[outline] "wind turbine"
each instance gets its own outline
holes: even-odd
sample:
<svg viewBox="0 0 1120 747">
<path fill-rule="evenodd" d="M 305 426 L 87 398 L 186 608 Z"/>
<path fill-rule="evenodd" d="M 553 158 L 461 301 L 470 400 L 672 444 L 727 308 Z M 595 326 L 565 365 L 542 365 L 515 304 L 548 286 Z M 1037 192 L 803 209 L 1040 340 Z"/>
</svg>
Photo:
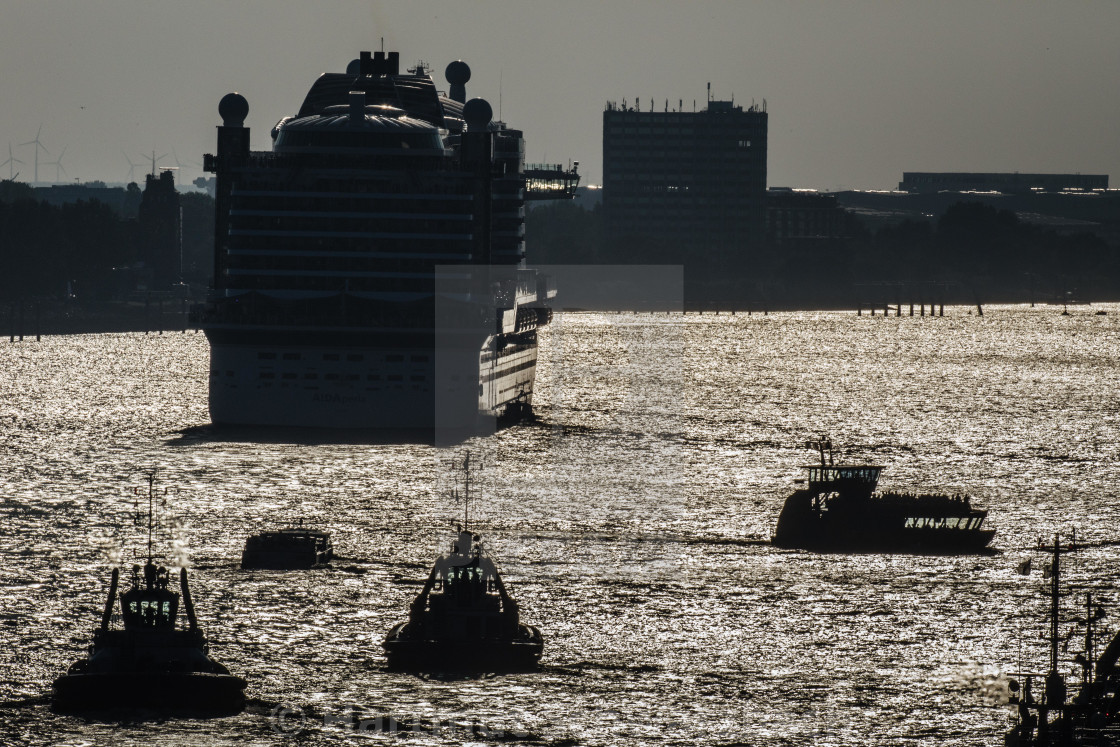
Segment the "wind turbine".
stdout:
<svg viewBox="0 0 1120 747">
<path fill-rule="evenodd" d="M 44 165 L 56 165 L 56 183 L 60 183 L 60 178 L 59 173 L 66 174 L 68 177 L 68 173 L 61 162 L 65 152 L 66 152 L 66 147 L 65 145 L 55 162 L 45 162 Z"/>
<path fill-rule="evenodd" d="M 175 161 L 178 172 L 176 175 L 176 184 L 181 186 L 181 179 L 182 171 L 185 165 L 178 160 L 177 154 L 174 148 L 172 148 L 172 156 L 174 161 Z"/>
<path fill-rule="evenodd" d="M 128 180 L 130 183 L 135 182 L 134 176 L 135 170 L 138 166 L 142 166 L 142 163 L 136 163 L 132 162 L 130 157 L 122 150 L 122 154 L 126 159 L 129 164 L 130 168 L 128 174 Z"/>
<path fill-rule="evenodd" d="M 0 162 L 0 168 L 4 165 L 9 165 L 9 171 L 10 173 L 9 180 L 13 182 L 15 178 L 14 169 L 14 165 L 17 164 L 26 165 L 23 161 L 14 158 L 11 145 L 9 142 L 8 152 L 9 150 L 9 158 L 1 164 Z"/>
<path fill-rule="evenodd" d="M 34 140 L 19 144 L 20 146 L 33 145 L 35 146 L 34 153 L 34 182 L 39 183 L 38 172 L 38 155 L 40 148 L 45 153 L 49 155 L 49 151 L 42 144 L 39 139 L 39 135 L 41 134 L 42 124 L 39 125 L 36 136 Z"/>
</svg>

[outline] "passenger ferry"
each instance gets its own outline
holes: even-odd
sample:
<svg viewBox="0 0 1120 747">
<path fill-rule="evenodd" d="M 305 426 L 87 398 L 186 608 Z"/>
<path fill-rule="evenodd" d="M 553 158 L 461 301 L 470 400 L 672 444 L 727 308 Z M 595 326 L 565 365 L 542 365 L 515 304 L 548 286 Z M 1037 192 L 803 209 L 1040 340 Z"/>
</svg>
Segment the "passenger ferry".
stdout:
<svg viewBox="0 0 1120 747">
<path fill-rule="evenodd" d="M 216 175 L 215 258 L 212 293 L 200 319 L 210 344 L 209 409 L 214 424 L 408 430 L 471 427 L 530 411 L 537 354 L 537 330 L 552 319 L 549 302 L 556 294 L 548 279 L 524 267 L 524 200 L 572 197 L 579 178 L 575 168 L 532 171 L 535 190 L 527 190 L 523 133 L 494 120 L 491 106 L 482 99 L 465 100 L 470 68 L 460 60 L 447 65 L 448 96 L 438 91 L 425 65 L 401 73 L 398 53 L 364 52 L 342 73 L 325 73 L 314 82 L 297 112 L 273 126 L 271 151 L 250 151 L 247 99 L 235 92 L 221 100 L 216 155 L 206 154 L 205 168 Z"/>
<path fill-rule="evenodd" d="M 832 552 L 975 553 L 983 552 L 994 536 L 994 530 L 983 528 L 988 511 L 972 507 L 970 496 L 925 493 L 875 492 L 883 467 L 869 464 L 835 465 L 830 440 L 823 438 L 805 443 L 820 452 L 820 463 L 806 467 L 807 475 L 806 486 L 797 490 L 787 498 L 779 516 L 772 543 L 776 547 Z"/>
</svg>

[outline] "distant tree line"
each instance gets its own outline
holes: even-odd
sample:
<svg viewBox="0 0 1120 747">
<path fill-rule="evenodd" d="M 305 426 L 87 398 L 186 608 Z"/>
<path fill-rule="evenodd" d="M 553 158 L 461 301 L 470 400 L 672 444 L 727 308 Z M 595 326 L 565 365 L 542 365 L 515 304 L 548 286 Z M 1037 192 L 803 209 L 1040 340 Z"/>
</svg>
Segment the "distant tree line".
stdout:
<svg viewBox="0 0 1120 747">
<path fill-rule="evenodd" d="M 1080 301 L 1120 299 L 1120 265 L 1118 250 L 1099 236 L 1088 232 L 1064 233 L 1022 221 L 1014 213 L 979 202 L 962 202 L 952 205 L 933 221 L 907 221 L 882 227 L 873 235 L 866 235 L 852 242 L 852 277 L 863 280 L 911 283 L 932 281 L 951 284 L 974 300 L 1003 301 L 1046 301 L 1070 297 Z"/>
<path fill-rule="evenodd" d="M 29 185 L 3 180 L 0 184 L 0 301 L 6 302 L 29 298 L 64 299 L 69 294 L 81 301 L 104 301 L 122 298 L 135 288 L 135 269 L 143 239 L 135 213 L 122 215 L 118 208 L 94 199 L 56 205 L 39 200 Z M 203 286 L 208 280 L 211 269 L 213 234 L 213 200 L 206 194 L 186 193 L 179 196 L 182 215 L 183 280 Z M 139 188 L 132 184 L 129 188 L 139 195 Z"/>
<path fill-rule="evenodd" d="M 898 288 L 890 293 L 911 293 L 904 301 L 918 303 L 914 296 L 935 285 L 944 303 L 1048 301 L 1066 298 L 1085 300 L 1120 300 L 1120 248 L 1089 232 L 1066 233 L 1020 221 L 1015 213 L 978 202 L 960 201 L 930 220 L 905 220 L 870 231 L 853 213 L 845 217 L 845 238 L 779 246 L 760 246 L 744 252 L 744 259 L 713 297 L 727 298 L 726 287 L 735 288 L 741 301 L 783 306 L 821 307 L 844 306 L 866 300 L 887 285 Z M 624 241 L 613 247 L 605 233 L 602 207 L 586 210 L 575 204 L 556 202 L 535 206 L 526 217 L 527 256 L 530 264 L 655 264 L 666 261 L 665 241 L 649 236 L 644 243 Z"/>
<path fill-rule="evenodd" d="M 952 205 L 936 218 L 888 223 L 871 232 L 851 213 L 846 218 L 845 238 L 801 245 L 753 248 L 737 266 L 710 271 L 698 256 L 691 277 L 721 275 L 720 297 L 773 305 L 822 306 L 847 305 L 863 299 L 866 286 L 939 284 L 948 290 L 945 302 L 1056 300 L 1071 296 L 1077 300 L 1120 300 L 1120 249 L 1091 233 L 1064 233 L 1020 221 L 1014 212 L 966 200 Z M 142 238 L 135 214 L 126 216 L 96 199 L 54 206 L 38 200 L 28 184 L 0 180 L 0 302 L 36 297 L 62 299 L 68 291 L 81 300 L 118 300 L 136 287 L 128 270 L 138 262 Z M 531 264 L 673 264 L 672 246 L 657 237 L 611 245 L 606 236 L 603 208 L 585 209 L 575 203 L 561 201 L 537 204 L 526 217 L 527 258 Z M 208 285 L 212 269 L 214 202 L 206 193 L 181 193 L 183 281 L 199 289 Z"/>
</svg>

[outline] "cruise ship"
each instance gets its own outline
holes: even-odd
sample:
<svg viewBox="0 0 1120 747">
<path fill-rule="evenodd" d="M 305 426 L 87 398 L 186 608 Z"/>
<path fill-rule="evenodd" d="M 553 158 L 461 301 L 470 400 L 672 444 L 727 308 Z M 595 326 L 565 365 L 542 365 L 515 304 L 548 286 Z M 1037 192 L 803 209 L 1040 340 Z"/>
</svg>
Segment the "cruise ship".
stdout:
<svg viewBox="0 0 1120 747">
<path fill-rule="evenodd" d="M 364 52 L 342 73 L 324 73 L 314 82 L 297 112 L 272 127 L 270 151 L 250 151 L 247 99 L 235 92 L 220 100 L 217 154 L 206 154 L 204 168 L 216 176 L 215 254 L 212 292 L 199 320 L 210 344 L 209 411 L 216 425 L 410 430 L 475 429 L 531 412 L 538 328 L 551 320 L 549 301 L 556 295 L 549 278 L 525 267 L 524 206 L 527 199 L 571 198 L 579 181 L 578 166 L 525 167 L 523 133 L 496 120 L 486 100 L 465 98 L 471 69 L 461 60 L 447 65 L 448 94 L 440 92 L 424 64 L 401 73 L 398 53 Z"/>
</svg>

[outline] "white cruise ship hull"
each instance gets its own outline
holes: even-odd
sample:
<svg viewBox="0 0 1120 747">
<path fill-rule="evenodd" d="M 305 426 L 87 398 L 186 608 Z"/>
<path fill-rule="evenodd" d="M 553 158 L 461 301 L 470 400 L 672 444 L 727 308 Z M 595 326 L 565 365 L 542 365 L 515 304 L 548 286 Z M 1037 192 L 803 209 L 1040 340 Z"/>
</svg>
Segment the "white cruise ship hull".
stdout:
<svg viewBox="0 0 1120 747">
<path fill-rule="evenodd" d="M 212 342 L 209 381 L 209 408 L 212 422 L 219 425 L 396 430 L 485 428 L 487 421 L 502 417 L 511 403 L 530 405 L 536 362 L 536 343 L 512 344 L 496 350 L 493 337 L 480 350 L 432 352 L 430 348 L 290 348 L 273 345 L 219 344 Z"/>
</svg>

